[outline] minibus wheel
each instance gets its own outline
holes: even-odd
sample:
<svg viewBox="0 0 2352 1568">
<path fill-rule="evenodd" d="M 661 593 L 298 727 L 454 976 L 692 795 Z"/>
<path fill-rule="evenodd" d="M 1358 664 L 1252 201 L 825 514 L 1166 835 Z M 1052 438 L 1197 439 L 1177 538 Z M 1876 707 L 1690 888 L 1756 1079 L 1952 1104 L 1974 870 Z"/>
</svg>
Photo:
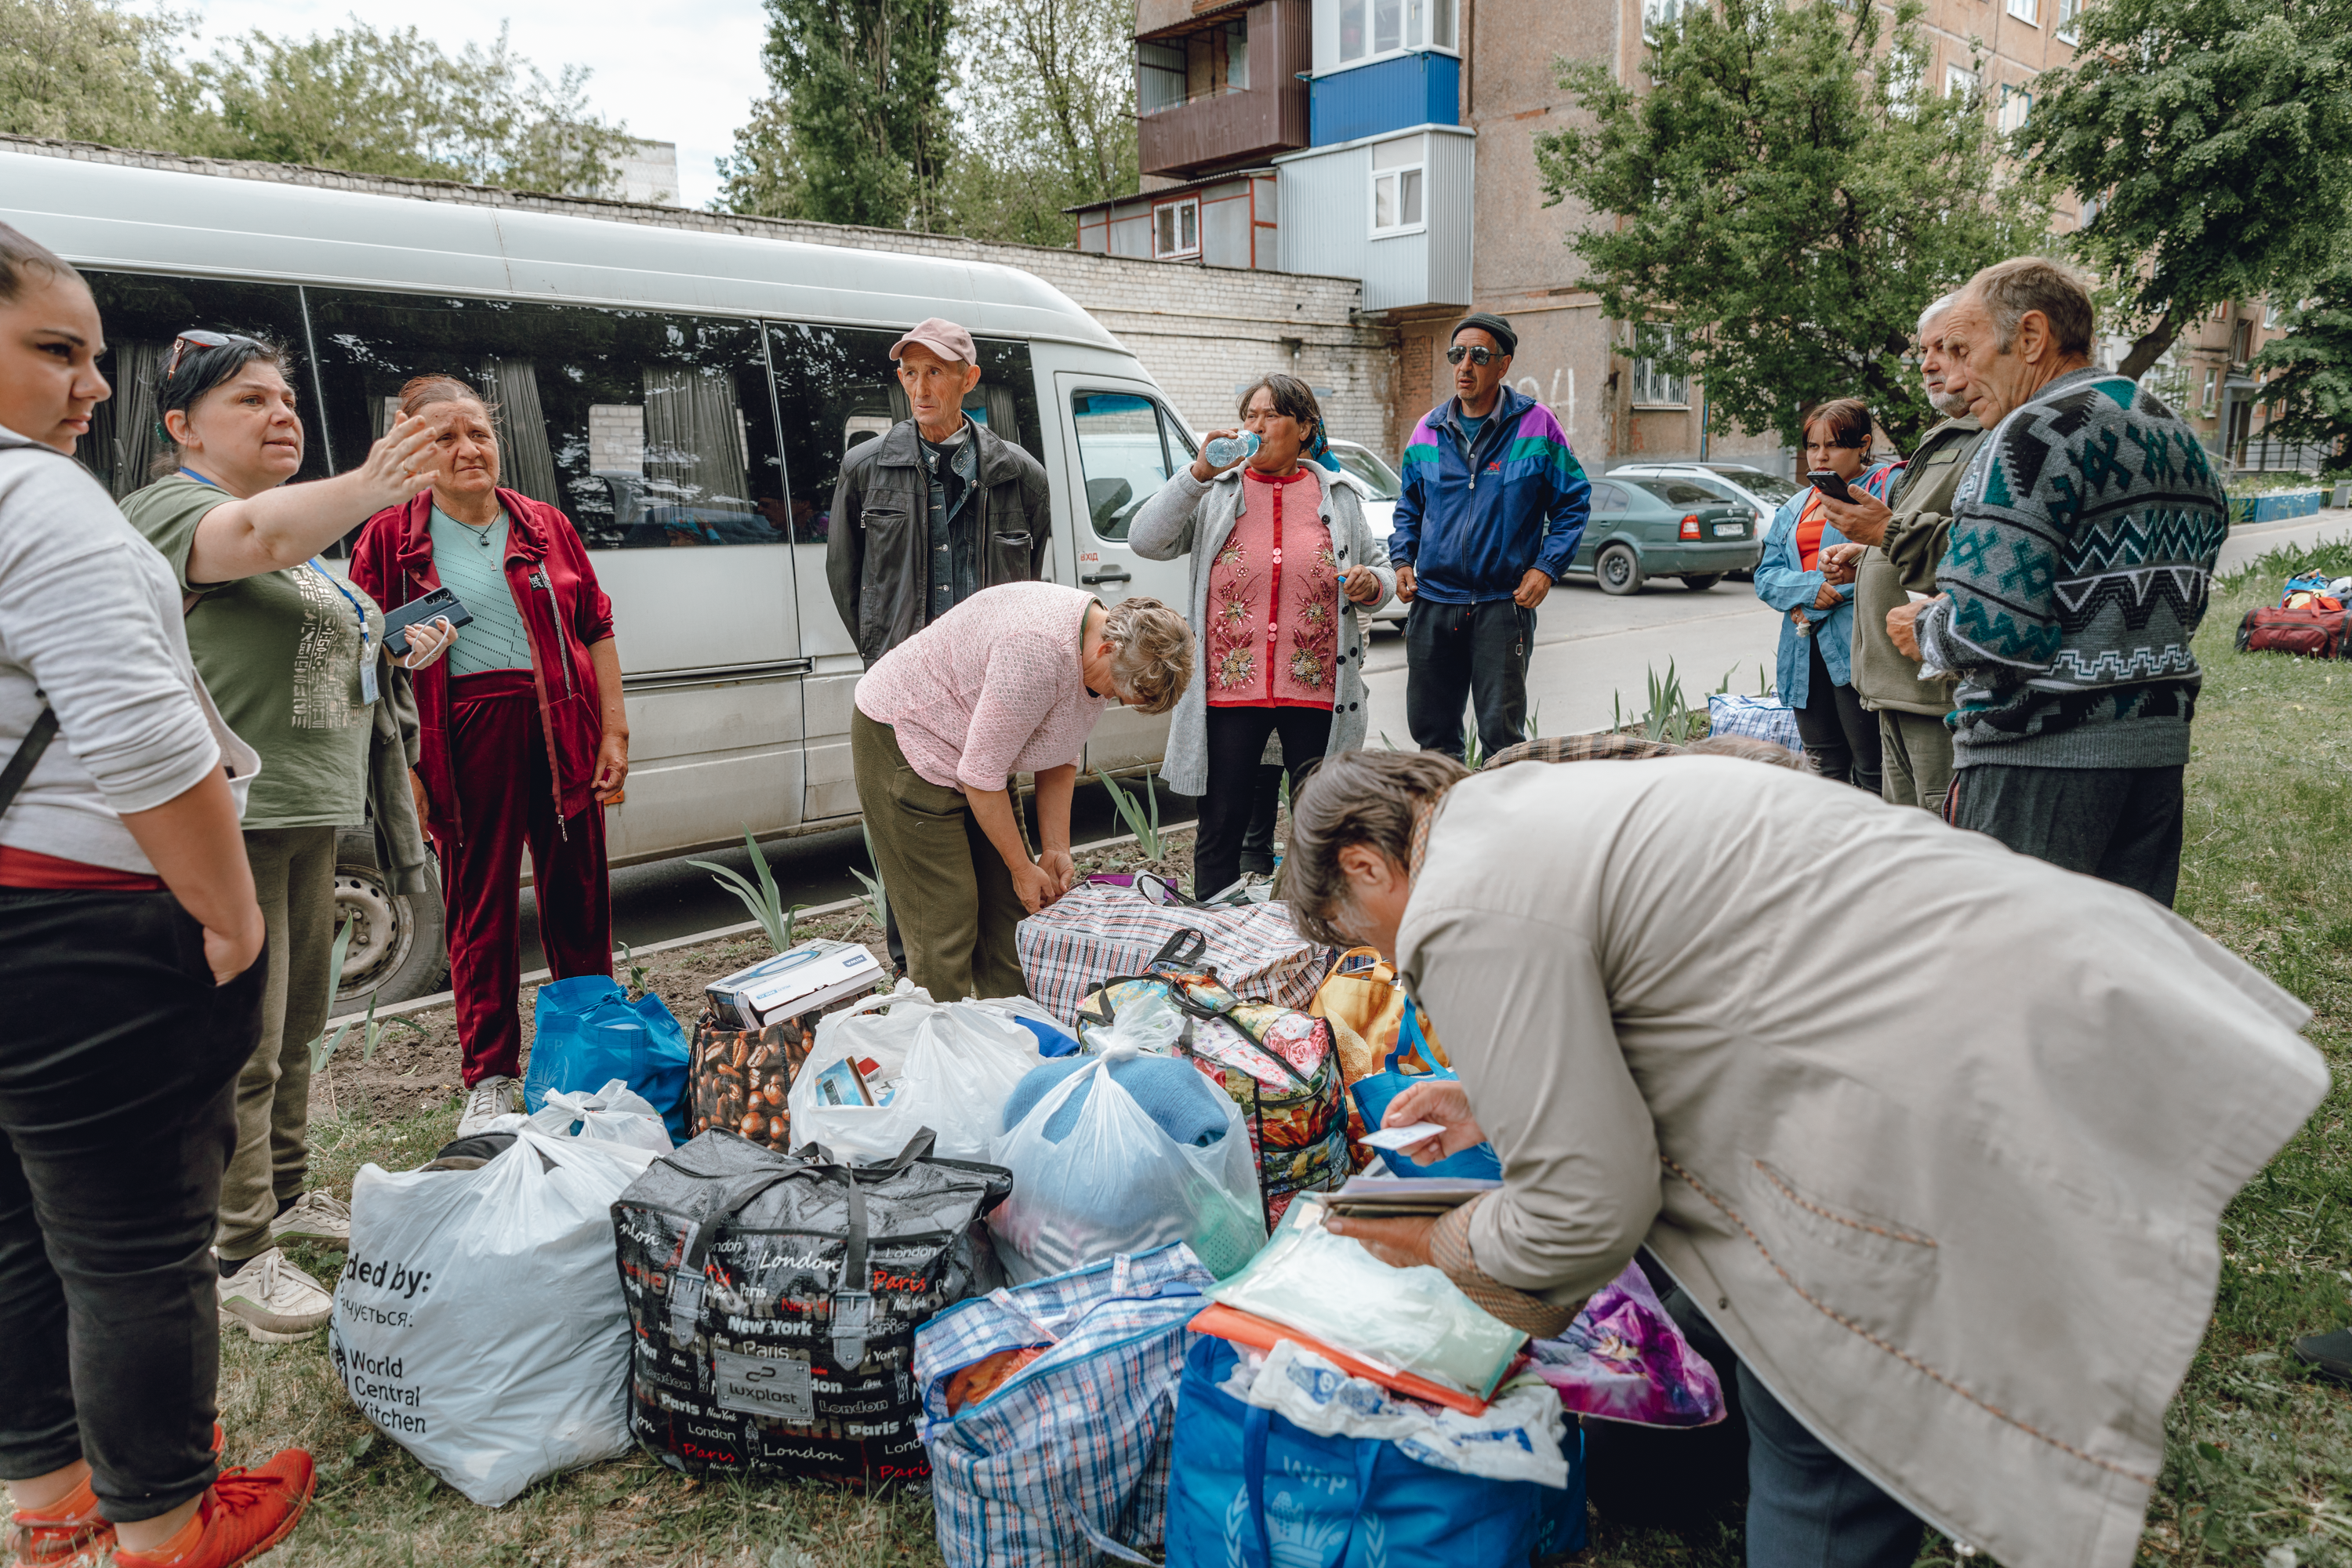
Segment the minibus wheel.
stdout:
<svg viewBox="0 0 2352 1568">
<path fill-rule="evenodd" d="M 446 987 L 449 970 L 437 868 L 428 861 L 426 875 L 432 890 L 412 895 L 395 894 L 376 865 L 372 834 L 339 834 L 335 879 L 336 921 L 354 921 L 335 1002 L 338 1013 L 354 1005 L 363 1008 L 372 994 L 379 1005 L 429 994 Z"/>
</svg>

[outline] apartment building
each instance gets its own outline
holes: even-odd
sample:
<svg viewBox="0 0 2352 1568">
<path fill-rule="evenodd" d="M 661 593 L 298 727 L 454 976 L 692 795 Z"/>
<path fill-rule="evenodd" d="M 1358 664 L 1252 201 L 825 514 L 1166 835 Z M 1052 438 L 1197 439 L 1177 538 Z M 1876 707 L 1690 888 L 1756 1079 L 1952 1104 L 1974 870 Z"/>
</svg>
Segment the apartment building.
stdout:
<svg viewBox="0 0 2352 1568">
<path fill-rule="evenodd" d="M 1552 408 L 1590 466 L 1705 457 L 1788 468 L 1795 459 L 1774 435 L 1706 432 L 1705 386 L 1667 374 L 1637 352 L 1670 327 L 1608 321 L 1577 276 L 1566 237 L 1589 216 L 1570 205 L 1545 206 L 1534 142 L 1572 112 L 1552 63 L 1561 58 L 1606 58 L 1624 79 L 1642 70 L 1644 21 L 1671 20 L 1682 0 L 1138 0 L 1137 39 L 1141 193 L 1074 210 L 1078 249 L 1168 261 L 1337 275 L 1360 283 L 1362 311 L 1393 333 L 1396 364 L 1386 444 L 1398 450 L 1415 419 L 1451 393 L 1443 353 L 1451 322 L 1474 307 L 1504 314 L 1520 332 L 1514 383 Z M 2071 21 L 2082 0 L 1929 0 L 1930 81 L 1941 90 L 1982 93 L 2006 125 L 2022 122 L 2039 71 L 2072 58 Z"/>
</svg>

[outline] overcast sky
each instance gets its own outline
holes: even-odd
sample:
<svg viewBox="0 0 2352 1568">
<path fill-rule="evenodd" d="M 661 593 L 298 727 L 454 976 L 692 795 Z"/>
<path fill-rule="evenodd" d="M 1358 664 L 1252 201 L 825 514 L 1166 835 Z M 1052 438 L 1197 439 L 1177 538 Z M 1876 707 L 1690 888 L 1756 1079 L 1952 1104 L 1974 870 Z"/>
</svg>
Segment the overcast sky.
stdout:
<svg viewBox="0 0 2352 1568">
<path fill-rule="evenodd" d="M 759 57 L 766 19 L 759 0 L 724 0 L 671 8 L 617 0 L 514 0 L 504 5 L 459 5 L 450 0 L 408 0 L 393 10 L 371 13 L 377 26 L 414 25 L 448 48 L 494 41 L 503 16 L 515 48 L 552 78 L 562 65 L 577 63 L 593 69 L 587 89 L 593 107 L 642 137 L 677 143 L 682 203 L 705 206 L 719 188 L 712 161 L 732 150 L 732 134 L 765 86 Z M 201 18 L 204 53 L 227 38 L 255 29 L 290 39 L 345 26 L 353 8 L 347 0 L 195 0 L 186 6 Z"/>
</svg>

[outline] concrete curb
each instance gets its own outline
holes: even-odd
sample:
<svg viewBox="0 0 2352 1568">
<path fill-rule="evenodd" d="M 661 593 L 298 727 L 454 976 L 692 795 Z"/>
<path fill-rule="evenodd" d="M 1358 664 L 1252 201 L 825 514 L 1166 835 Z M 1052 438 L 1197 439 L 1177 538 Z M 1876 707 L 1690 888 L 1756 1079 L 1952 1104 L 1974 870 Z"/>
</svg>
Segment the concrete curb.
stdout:
<svg viewBox="0 0 2352 1568">
<path fill-rule="evenodd" d="M 757 921 L 746 921 L 630 949 L 635 954 L 654 954 L 761 930 Z M 454 1005 L 454 991 L 446 990 L 426 995 L 377 1007 L 374 1016 L 379 1020 L 410 1016 Z M 802 910 L 801 919 L 840 913 L 865 904 L 861 896 Z M 1111 847 L 1137 841 L 1133 833 L 1076 845 L 1078 851 Z M 328 1024 L 364 1019 L 367 1010 L 362 1003 L 352 1011 L 331 1015 Z M 551 980 L 551 971 L 543 968 L 524 974 L 520 983 L 527 987 Z M 1190 822 L 1171 825 L 1162 831 L 1168 834 L 1189 831 L 1195 826 Z M 612 956 L 616 967 L 624 962 L 624 951 L 616 949 Z"/>
</svg>

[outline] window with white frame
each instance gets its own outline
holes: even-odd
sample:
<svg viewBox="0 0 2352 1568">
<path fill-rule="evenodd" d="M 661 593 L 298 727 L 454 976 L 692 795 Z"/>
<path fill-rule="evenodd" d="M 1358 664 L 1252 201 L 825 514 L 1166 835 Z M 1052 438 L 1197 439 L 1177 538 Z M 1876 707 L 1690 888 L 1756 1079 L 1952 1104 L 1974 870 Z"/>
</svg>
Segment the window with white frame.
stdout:
<svg viewBox="0 0 2352 1568">
<path fill-rule="evenodd" d="M 1153 209 L 1153 253 L 1155 258 L 1165 259 L 1195 257 L 1200 254 L 1200 204 L 1197 195 L 1158 205 Z"/>
<path fill-rule="evenodd" d="M 2007 0 L 2007 11 L 2010 16 L 2033 26 L 2039 26 L 2039 0 Z"/>
<path fill-rule="evenodd" d="M 2071 45 L 2076 42 L 2075 22 L 2081 12 L 2082 0 L 2058 0 L 2058 12 L 2055 35 L 2059 39 Z"/>
<path fill-rule="evenodd" d="M 1453 51 L 1456 47 L 1457 0 L 1339 0 L 1339 60 L 1348 66 L 1388 55 L 1428 48 Z"/>
<path fill-rule="evenodd" d="M 1643 323 L 1636 334 L 1637 356 L 1633 363 L 1633 401 L 1636 407 L 1682 407 L 1689 405 L 1687 378 L 1665 373 L 1661 367 L 1661 357 L 1675 349 L 1675 336 L 1670 326 L 1658 323 Z"/>
<path fill-rule="evenodd" d="M 2204 371 L 2200 411 L 2203 415 L 2211 416 L 2215 411 L 2217 404 L 2219 375 L 2219 368 L 2209 368 Z"/>
<path fill-rule="evenodd" d="M 2265 330 L 2277 330 L 2281 324 L 2283 306 L 2275 300 L 2268 300 L 2265 303 L 2262 324 Z"/>
<path fill-rule="evenodd" d="M 1676 24 L 1684 7 L 1684 0 L 1643 0 L 1643 13 L 1645 34 L 1657 35 L 1671 30 Z"/>
<path fill-rule="evenodd" d="M 2004 134 L 2015 132 L 2025 125 L 2029 118 L 2032 99 L 2030 91 L 2005 82 L 2000 87 L 2000 99 L 1997 118 L 1998 129 Z"/>
<path fill-rule="evenodd" d="M 1375 236 L 1419 231 L 1424 228 L 1424 142 L 1421 136 L 1412 136 L 1376 144 L 1371 150 L 1372 183 L 1372 231 Z"/>
<path fill-rule="evenodd" d="M 1947 96 L 1972 96 L 1979 91 L 1979 79 L 1976 72 L 1955 66 L 1948 66 L 1945 73 L 1944 89 Z"/>
</svg>

